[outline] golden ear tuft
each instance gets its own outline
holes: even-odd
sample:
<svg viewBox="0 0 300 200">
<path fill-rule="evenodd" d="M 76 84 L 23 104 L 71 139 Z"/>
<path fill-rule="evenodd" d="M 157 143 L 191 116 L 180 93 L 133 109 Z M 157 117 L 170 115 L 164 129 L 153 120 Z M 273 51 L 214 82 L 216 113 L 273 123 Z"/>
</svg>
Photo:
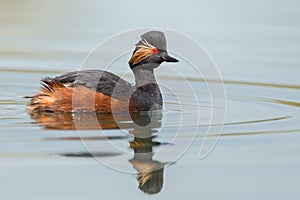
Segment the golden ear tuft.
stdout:
<svg viewBox="0 0 300 200">
<path fill-rule="evenodd" d="M 141 42 L 143 43 L 136 46 L 138 48 L 132 56 L 129 62 L 132 65 L 134 65 L 144 60 L 148 57 L 154 53 L 154 51 L 153 50 L 157 48 L 155 47 L 148 42 L 144 39 L 141 40 Z"/>
</svg>

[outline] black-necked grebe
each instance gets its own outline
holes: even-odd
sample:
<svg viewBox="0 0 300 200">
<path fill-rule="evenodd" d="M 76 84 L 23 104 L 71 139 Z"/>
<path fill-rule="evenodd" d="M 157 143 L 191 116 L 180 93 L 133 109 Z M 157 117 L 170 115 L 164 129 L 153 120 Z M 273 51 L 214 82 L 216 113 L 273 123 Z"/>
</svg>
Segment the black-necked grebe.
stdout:
<svg viewBox="0 0 300 200">
<path fill-rule="evenodd" d="M 135 77 L 135 86 L 132 85 L 118 76 L 109 72 L 100 70 L 87 70 L 71 72 L 52 78 L 46 78 L 42 79 L 41 92 L 31 98 L 29 105 L 29 111 L 34 112 L 46 111 L 53 112 L 95 111 L 105 113 L 123 112 L 127 111 L 131 112 L 146 111 L 154 109 L 161 109 L 163 103 L 162 96 L 154 75 L 154 69 L 158 67 L 162 62 L 178 62 L 178 60 L 168 55 L 166 48 L 166 41 L 164 33 L 159 31 L 151 31 L 141 35 L 141 40 L 138 42 L 130 60 L 129 65 Z"/>
</svg>

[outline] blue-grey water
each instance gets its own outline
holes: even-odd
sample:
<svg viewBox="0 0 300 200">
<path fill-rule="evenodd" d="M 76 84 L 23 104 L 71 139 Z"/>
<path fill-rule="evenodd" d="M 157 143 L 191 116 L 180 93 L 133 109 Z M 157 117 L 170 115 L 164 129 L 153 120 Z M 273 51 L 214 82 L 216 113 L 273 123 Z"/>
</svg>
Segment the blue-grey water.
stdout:
<svg viewBox="0 0 300 200">
<path fill-rule="evenodd" d="M 298 199 L 300 195 L 299 189 L 300 181 L 300 144 L 300 79 L 300 2 L 292 0 L 216 1 L 104 1 L 11 1 L 2 0 L 0 8 L 0 164 L 0 199 L 121 199 L 257 199 Z M 128 30 L 142 27 L 161 27 L 176 30 L 191 37 L 204 47 L 217 65 L 224 80 L 226 91 L 226 120 L 220 139 L 211 153 L 205 159 L 199 160 L 198 155 L 205 131 L 209 122 L 209 101 L 203 79 L 192 79 L 191 83 L 198 90 L 201 119 L 199 124 L 187 123 L 195 120 L 189 115 L 184 115 L 185 123 L 181 125 L 186 134 L 180 136 L 178 140 L 172 142 L 180 117 L 180 109 L 175 97 L 167 89 L 163 90 L 165 102 L 165 111 L 153 129 L 162 129 L 151 145 L 154 152 L 169 146 L 173 147 L 163 155 L 155 154 L 149 166 L 156 166 L 168 162 L 174 149 L 184 147 L 193 140 L 192 128 L 199 125 L 199 132 L 192 144 L 179 160 L 166 166 L 160 176 L 164 181 L 155 195 L 150 195 L 139 189 L 138 174 L 121 172 L 106 166 L 90 155 L 83 144 L 98 145 L 94 155 L 117 167 L 134 172 L 142 165 L 139 159 L 132 156 L 134 142 L 130 134 L 133 129 L 132 124 L 127 118 L 122 118 L 124 129 L 117 129 L 109 116 L 100 116 L 100 123 L 108 129 L 100 131 L 84 129 L 97 129 L 96 124 L 89 123 L 90 115 L 62 115 L 30 116 L 27 111 L 27 100 L 22 97 L 34 94 L 38 91 L 41 77 L 54 76 L 68 71 L 77 70 L 88 53 L 98 44 L 112 35 Z M 183 106 L 189 108 L 192 104 L 192 95 L 179 87 L 184 80 L 174 76 L 168 77 L 162 65 L 156 72 L 159 81 L 165 85 L 177 85 L 186 100 Z M 118 61 L 125 63 L 114 69 L 114 73 L 121 74 L 129 72 L 127 65 L 128 56 Z M 116 149 L 105 139 L 104 134 L 114 144 L 121 149 Z M 82 132 L 74 131 L 74 120 L 78 127 Z M 176 67 L 185 67 L 180 62 Z"/>
</svg>

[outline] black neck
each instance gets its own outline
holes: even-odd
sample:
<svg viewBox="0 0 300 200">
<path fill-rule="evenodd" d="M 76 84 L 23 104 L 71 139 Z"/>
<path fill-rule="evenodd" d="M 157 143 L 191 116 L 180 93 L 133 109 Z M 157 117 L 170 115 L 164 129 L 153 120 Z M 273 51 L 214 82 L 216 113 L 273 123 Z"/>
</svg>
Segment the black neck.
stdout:
<svg viewBox="0 0 300 200">
<path fill-rule="evenodd" d="M 157 84 L 154 74 L 154 69 L 134 69 L 133 71 L 135 78 L 135 87 L 137 88 L 145 86 L 149 84 Z"/>
<path fill-rule="evenodd" d="M 139 110 L 148 111 L 152 109 L 156 110 L 162 108 L 162 98 L 159 87 L 156 81 L 154 74 L 154 69 L 146 69 L 138 68 L 140 69 L 134 68 L 133 71 L 135 78 L 135 91 L 132 96 L 132 99 L 134 104 Z"/>
</svg>

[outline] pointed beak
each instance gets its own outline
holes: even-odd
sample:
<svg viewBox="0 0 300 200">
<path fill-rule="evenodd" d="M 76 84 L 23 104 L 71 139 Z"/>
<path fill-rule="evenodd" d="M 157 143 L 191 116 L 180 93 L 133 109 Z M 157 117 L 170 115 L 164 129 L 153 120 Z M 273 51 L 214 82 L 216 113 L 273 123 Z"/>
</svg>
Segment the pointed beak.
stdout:
<svg viewBox="0 0 300 200">
<path fill-rule="evenodd" d="M 165 52 L 162 56 L 163 61 L 168 62 L 180 62 L 175 58 L 170 56 L 166 53 Z"/>
</svg>

